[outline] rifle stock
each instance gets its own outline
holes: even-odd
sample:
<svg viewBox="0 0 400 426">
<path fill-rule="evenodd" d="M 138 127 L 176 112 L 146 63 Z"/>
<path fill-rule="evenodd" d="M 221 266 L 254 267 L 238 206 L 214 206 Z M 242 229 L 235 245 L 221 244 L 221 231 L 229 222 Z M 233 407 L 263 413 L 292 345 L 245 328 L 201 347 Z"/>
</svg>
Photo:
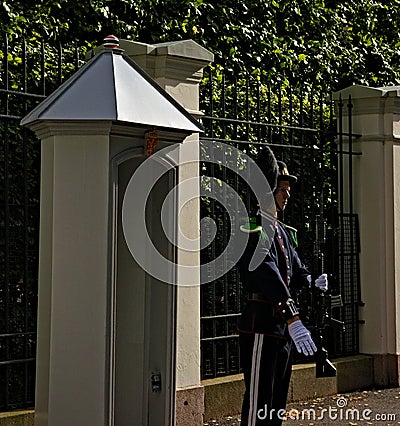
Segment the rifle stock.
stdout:
<svg viewBox="0 0 400 426">
<path fill-rule="evenodd" d="M 344 322 L 332 317 L 332 309 L 337 308 L 342 306 L 342 299 L 340 294 L 332 295 L 329 291 L 325 292 L 315 287 L 315 278 L 324 272 L 324 255 L 320 245 L 325 243 L 325 224 L 322 215 L 316 218 L 316 235 L 314 246 L 314 264 L 313 270 L 315 275 L 311 285 L 312 286 L 310 294 L 311 298 L 309 305 L 310 309 L 309 314 L 309 318 L 310 322 L 309 326 L 314 340 L 317 347 L 317 352 L 315 356 L 316 366 L 316 378 L 327 377 L 335 377 L 337 373 L 336 368 L 328 358 L 328 350 L 325 348 L 324 335 L 325 328 L 330 327 L 340 331 L 344 331 Z"/>
<path fill-rule="evenodd" d="M 327 377 L 336 377 L 336 368 L 328 358 L 328 352 L 325 348 L 324 341 L 324 331 L 326 327 L 330 327 L 340 331 L 344 331 L 344 324 L 343 322 L 332 317 L 331 312 L 332 307 L 338 307 L 342 305 L 340 295 L 325 294 L 320 290 L 314 287 L 311 308 L 314 313 L 314 317 L 313 324 L 310 325 L 310 330 L 317 347 L 317 352 L 315 356 L 316 366 L 316 378 Z"/>
<path fill-rule="evenodd" d="M 336 367 L 332 363 L 328 358 L 328 353 L 326 349 L 322 347 L 320 347 L 317 352 L 315 356 L 316 364 L 316 378 L 329 377 L 336 377 L 337 373 Z"/>
</svg>

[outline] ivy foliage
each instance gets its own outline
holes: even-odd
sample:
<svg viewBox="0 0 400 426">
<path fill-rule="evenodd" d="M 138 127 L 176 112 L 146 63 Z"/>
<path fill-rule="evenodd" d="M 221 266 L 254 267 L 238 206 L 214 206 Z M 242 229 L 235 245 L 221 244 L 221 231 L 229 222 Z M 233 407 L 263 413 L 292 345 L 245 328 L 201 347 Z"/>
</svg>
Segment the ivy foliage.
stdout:
<svg viewBox="0 0 400 426">
<path fill-rule="evenodd" d="M 21 0 L 4 0 L 0 5 L 0 18 L 3 30 L 14 37 L 29 36 L 39 36 L 63 42 L 75 41 L 80 45 L 98 45 L 106 34 L 111 33 L 123 38 L 152 43 L 191 38 L 214 53 L 218 64 L 245 69 L 259 68 L 269 76 L 283 75 L 290 81 L 295 78 L 331 83 L 332 88 L 336 90 L 353 83 L 372 85 L 385 85 L 398 84 L 400 55 L 400 0 L 366 0 L 362 1 L 312 0 L 306 2 L 299 0 L 234 0 L 130 0 L 92 0 L 85 2 L 74 0 L 38 0 L 34 3 Z"/>
</svg>

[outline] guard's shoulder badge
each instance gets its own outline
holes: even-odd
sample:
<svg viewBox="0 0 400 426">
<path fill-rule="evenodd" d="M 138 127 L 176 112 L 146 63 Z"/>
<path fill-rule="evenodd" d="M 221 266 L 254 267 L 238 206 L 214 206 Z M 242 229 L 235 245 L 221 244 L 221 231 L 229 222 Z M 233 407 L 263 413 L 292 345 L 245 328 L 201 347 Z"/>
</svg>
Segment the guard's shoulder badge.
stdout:
<svg viewBox="0 0 400 426">
<path fill-rule="evenodd" d="M 243 232 L 248 233 L 257 233 L 261 231 L 262 231 L 262 227 L 256 223 L 256 218 L 249 218 L 249 220 L 245 224 L 240 226 L 240 230 Z"/>
</svg>

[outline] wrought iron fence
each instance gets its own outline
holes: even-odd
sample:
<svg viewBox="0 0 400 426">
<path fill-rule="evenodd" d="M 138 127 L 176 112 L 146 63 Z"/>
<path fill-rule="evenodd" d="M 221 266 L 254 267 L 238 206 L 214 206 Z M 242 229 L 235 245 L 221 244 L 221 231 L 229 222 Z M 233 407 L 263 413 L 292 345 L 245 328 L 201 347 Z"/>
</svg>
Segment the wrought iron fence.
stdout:
<svg viewBox="0 0 400 426">
<path fill-rule="evenodd" d="M 20 119 L 50 93 L 82 63 L 81 58 L 84 52 L 73 47 L 63 48 L 59 45 L 44 44 L 36 39 L 9 41 L 6 35 L 1 39 L 0 58 L 0 209 L 0 404 L 0 411 L 32 406 L 34 402 L 35 376 L 38 261 L 39 196 L 40 176 L 40 143 L 31 132 L 20 127 Z"/>
<path fill-rule="evenodd" d="M 352 137 L 336 131 L 336 117 L 340 117 L 340 109 L 349 107 L 343 104 L 335 117 L 332 99 L 314 90 L 313 86 L 264 82 L 261 75 L 256 73 L 242 77 L 217 73 L 205 77 L 201 95 L 202 109 L 207 113 L 203 118 L 207 139 L 229 143 L 251 155 L 256 155 L 258 144 L 269 143 L 278 158 L 284 159 L 300 178 L 284 220 L 299 229 L 300 253 L 305 260 L 311 256 L 314 237 L 313 224 L 317 215 L 322 212 L 327 222 L 327 232 L 333 243 L 328 251 L 328 264 L 333 276 L 332 285 L 341 290 L 345 302 L 340 316 L 347 324 L 346 335 L 332 339 L 336 345 L 328 350 L 336 355 L 358 353 L 358 305 L 360 298 L 358 278 L 358 228 L 357 217 L 352 211 L 352 203 L 342 199 L 345 193 L 352 199 L 352 187 L 343 188 L 344 157 L 351 159 L 356 153 L 352 151 Z M 34 402 L 38 246 L 40 165 L 40 151 L 39 142 L 32 133 L 20 127 L 20 119 L 82 65 L 86 50 L 43 43 L 35 39 L 10 41 L 4 36 L 0 47 L 0 128 L 1 136 L 0 161 L 0 411 L 32 406 Z M 237 270 L 233 268 L 225 276 L 201 288 L 202 379 L 240 372 L 239 351 L 236 324 L 245 296 L 242 291 Z M 202 200 L 203 215 L 212 215 L 219 225 L 218 238 L 202 252 L 203 260 L 214 258 L 225 245 L 230 226 L 223 208 L 217 202 Z M 215 166 L 204 164 L 203 174 L 218 176 L 239 191 L 242 184 L 236 174 Z M 352 162 L 345 163 L 351 172 Z"/>
<path fill-rule="evenodd" d="M 202 119 L 206 130 L 204 139 L 233 145 L 255 158 L 260 145 L 266 144 L 271 147 L 277 158 L 285 161 L 290 171 L 299 176 L 299 181 L 292 189 L 292 198 L 281 220 L 298 229 L 300 256 L 313 273 L 313 250 L 316 239 L 316 222 L 322 218 L 325 224 L 326 234 L 320 242 L 325 252 L 325 270 L 330 276 L 330 286 L 335 292 L 343 294 L 344 305 L 337 314 L 346 325 L 346 331 L 343 335 L 334 331 L 328 349 L 332 357 L 358 353 L 358 308 L 360 301 L 358 255 L 359 251 L 357 218 L 352 209 L 352 186 L 351 177 L 353 156 L 361 154 L 352 150 L 352 140 L 355 136 L 336 129 L 344 108 L 351 108 L 351 101 L 346 106 L 341 100 L 335 113 L 331 94 L 306 83 L 290 83 L 283 79 L 272 82 L 263 80 L 262 73 L 256 71 L 250 75 L 239 75 L 219 69 L 210 68 L 205 76 L 200 97 L 205 115 Z M 203 379 L 240 373 L 240 356 L 236 326 L 245 299 L 237 269 L 234 268 L 221 278 L 201 287 L 201 350 L 202 358 L 201 375 Z M 204 198 L 202 202 L 202 215 L 214 217 L 218 226 L 217 237 L 212 244 L 202 251 L 202 263 L 206 263 L 222 252 L 229 240 L 230 228 L 228 217 L 222 206 L 214 200 Z M 214 165 L 204 164 L 202 170 L 204 176 L 214 176 L 228 183 L 240 193 L 245 205 L 250 206 L 248 188 L 242 185 L 236 174 Z M 349 188 L 343 187 L 345 169 L 350 178 Z M 344 142 L 348 150 L 343 150 Z"/>
</svg>

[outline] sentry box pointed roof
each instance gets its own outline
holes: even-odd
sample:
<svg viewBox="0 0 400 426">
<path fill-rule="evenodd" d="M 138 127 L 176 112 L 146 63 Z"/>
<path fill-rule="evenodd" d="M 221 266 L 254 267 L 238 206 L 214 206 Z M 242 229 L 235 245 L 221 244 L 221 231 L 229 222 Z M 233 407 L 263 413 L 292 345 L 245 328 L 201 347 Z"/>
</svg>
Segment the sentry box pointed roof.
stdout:
<svg viewBox="0 0 400 426">
<path fill-rule="evenodd" d="M 100 120 L 131 124 L 147 127 L 168 129 L 188 134 L 202 132 L 204 127 L 194 118 L 133 61 L 118 49 L 105 49 L 94 57 L 32 111 L 22 119 L 21 124 L 28 126 L 36 122 L 45 120 L 56 121 L 85 121 Z"/>
</svg>

